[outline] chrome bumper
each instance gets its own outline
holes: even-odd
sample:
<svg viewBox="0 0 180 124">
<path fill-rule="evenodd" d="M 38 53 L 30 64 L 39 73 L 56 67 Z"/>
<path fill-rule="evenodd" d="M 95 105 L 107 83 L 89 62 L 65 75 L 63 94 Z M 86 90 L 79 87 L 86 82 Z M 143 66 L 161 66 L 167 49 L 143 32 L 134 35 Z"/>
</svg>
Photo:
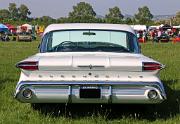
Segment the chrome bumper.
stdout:
<svg viewBox="0 0 180 124">
<path fill-rule="evenodd" d="M 22 102 L 35 103 L 159 103 L 166 99 L 166 95 L 164 89 L 164 88 L 161 82 L 43 82 L 39 82 L 23 81 L 18 84 L 16 89 L 15 96 L 16 99 Z M 100 98 L 80 98 L 80 90 L 82 86 L 93 88 L 91 87 L 98 87 L 100 90 Z M 151 90 L 156 91 L 157 95 L 158 96 L 153 99 L 151 99 L 148 95 L 149 91 L 153 91 Z M 26 90 L 31 91 L 30 97 L 28 98 L 23 95 L 24 91 Z"/>
</svg>

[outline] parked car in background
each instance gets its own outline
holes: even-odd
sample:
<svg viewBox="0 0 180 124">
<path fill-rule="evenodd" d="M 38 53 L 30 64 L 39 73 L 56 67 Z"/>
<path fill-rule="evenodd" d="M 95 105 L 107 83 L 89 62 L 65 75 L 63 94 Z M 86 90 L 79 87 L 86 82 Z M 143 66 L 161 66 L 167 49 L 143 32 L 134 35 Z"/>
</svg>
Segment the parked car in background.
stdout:
<svg viewBox="0 0 180 124">
<path fill-rule="evenodd" d="M 6 42 L 10 40 L 9 36 L 8 36 L 7 32 L 0 32 L 0 41 L 2 41 Z"/>
<path fill-rule="evenodd" d="M 32 35 L 28 32 L 21 32 L 17 34 L 17 41 L 30 41 L 31 43 L 32 39 Z"/>
<path fill-rule="evenodd" d="M 166 34 L 164 33 L 163 32 L 159 38 L 158 37 L 159 42 L 169 42 L 170 41 L 170 37 Z"/>
<path fill-rule="evenodd" d="M 134 31 L 134 30 L 127 25 L 113 24 L 52 24 L 45 29 L 40 47 L 40 52 L 17 63 L 17 67 L 21 69 L 21 75 L 15 91 L 15 98 L 21 102 L 32 103 L 77 103 L 81 104 L 86 103 L 115 104 L 126 103 L 138 103 L 147 104 L 160 103 L 166 99 L 165 91 L 163 85 L 158 76 L 160 71 L 164 66 L 159 62 L 145 56 L 140 53 L 140 49 L 138 44 L 138 40 Z"/>
</svg>

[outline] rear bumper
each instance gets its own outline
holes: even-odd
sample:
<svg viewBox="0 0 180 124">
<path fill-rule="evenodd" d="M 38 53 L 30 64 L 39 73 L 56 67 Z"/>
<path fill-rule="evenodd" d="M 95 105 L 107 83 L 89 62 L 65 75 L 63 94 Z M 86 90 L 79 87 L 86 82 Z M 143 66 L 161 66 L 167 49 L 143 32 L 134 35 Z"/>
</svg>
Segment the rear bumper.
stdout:
<svg viewBox="0 0 180 124">
<path fill-rule="evenodd" d="M 21 102 L 34 103 L 145 103 L 160 103 L 167 98 L 164 90 L 164 88 L 161 82 L 39 82 L 23 81 L 18 84 L 16 89 L 15 96 L 16 99 Z M 100 97 L 98 98 L 80 98 L 80 90 L 82 86 L 83 86 L 91 88 L 97 87 L 96 88 L 100 89 Z M 23 93 L 27 89 L 31 91 L 31 97 L 29 98 L 24 97 Z M 149 91 L 156 91 L 157 95 L 154 99 L 150 98 L 148 94 L 149 94 Z"/>
<path fill-rule="evenodd" d="M 169 39 L 160 39 L 161 42 L 169 42 Z"/>
<path fill-rule="evenodd" d="M 18 41 L 31 41 L 33 39 L 29 38 L 19 38 Z"/>
</svg>

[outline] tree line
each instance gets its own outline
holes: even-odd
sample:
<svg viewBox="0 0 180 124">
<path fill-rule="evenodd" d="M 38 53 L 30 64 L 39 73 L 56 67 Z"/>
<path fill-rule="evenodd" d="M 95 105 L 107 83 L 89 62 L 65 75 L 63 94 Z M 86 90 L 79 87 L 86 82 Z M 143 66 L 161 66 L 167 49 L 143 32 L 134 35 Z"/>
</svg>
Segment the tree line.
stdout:
<svg viewBox="0 0 180 124">
<path fill-rule="evenodd" d="M 91 5 L 89 3 L 83 2 L 79 2 L 81 3 L 77 3 L 77 5 L 73 6 L 73 9 L 70 13 L 69 11 L 68 17 L 61 17 L 57 19 L 55 19 L 49 16 L 45 16 L 33 18 L 30 18 L 31 12 L 27 6 L 23 4 L 21 4 L 18 8 L 17 5 L 14 3 L 9 3 L 9 5 L 8 9 L 1 9 L 0 12 L 0 22 L 6 23 L 10 23 L 18 25 L 24 23 L 36 24 L 43 25 L 48 25 L 52 23 L 103 23 L 130 24 L 137 24 L 152 25 L 158 22 L 156 22 L 152 20 L 153 18 L 153 14 L 152 14 L 147 6 L 145 6 L 138 8 L 138 12 L 131 18 L 129 17 L 125 18 L 121 11 L 119 7 L 116 6 L 112 8 L 109 8 L 109 10 L 107 14 L 102 18 L 98 17 L 98 16 Z M 177 12 L 174 23 L 180 24 L 180 12 Z"/>
<path fill-rule="evenodd" d="M 8 9 L 1 9 L 0 12 L 0 17 L 1 21 L 7 21 L 11 20 L 16 21 L 28 21 L 29 19 L 29 17 L 28 17 L 31 13 L 29 9 L 26 5 L 22 4 L 21 3 L 20 7 L 17 8 L 17 5 L 14 3 L 9 3 L 9 5 Z"/>
</svg>

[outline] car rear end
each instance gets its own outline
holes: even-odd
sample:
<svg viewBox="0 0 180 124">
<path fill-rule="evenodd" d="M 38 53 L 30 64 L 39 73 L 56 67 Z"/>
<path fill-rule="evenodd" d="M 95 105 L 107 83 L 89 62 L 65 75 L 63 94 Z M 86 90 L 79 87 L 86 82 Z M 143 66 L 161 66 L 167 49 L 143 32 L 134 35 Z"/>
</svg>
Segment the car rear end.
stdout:
<svg viewBox="0 0 180 124">
<path fill-rule="evenodd" d="M 20 41 L 30 41 L 28 42 L 32 41 L 32 38 L 30 34 L 20 34 L 17 36 L 17 40 Z"/>
<path fill-rule="evenodd" d="M 169 42 L 169 36 L 166 34 L 162 34 L 160 37 L 160 41 L 163 42 Z"/>
<path fill-rule="evenodd" d="M 60 24 L 58 25 L 51 25 L 45 30 L 40 48 L 40 53 L 26 59 L 18 63 L 17 67 L 21 69 L 21 75 L 16 88 L 15 97 L 18 100 L 22 102 L 35 103 L 104 103 L 108 104 L 125 103 L 160 103 L 167 98 L 166 96 L 163 85 L 159 78 L 159 72 L 163 67 L 163 65 L 156 61 L 140 54 L 137 38 L 133 30 L 129 26 L 125 25 L 101 24 Z"/>
<path fill-rule="evenodd" d="M 85 55 L 78 56 L 74 55 L 59 55 L 59 58 L 52 55 L 49 57 L 45 56 L 33 61 L 29 59 L 23 61 L 17 64 L 17 67 L 22 69 L 21 76 L 20 80 L 17 86 L 15 96 L 18 100 L 22 102 L 37 103 L 159 103 L 166 99 L 165 91 L 161 82 L 157 76 L 159 72 L 163 67 L 161 64 L 155 61 L 151 61 L 144 59 L 144 61 L 141 61 L 142 58 L 137 56 L 132 56 L 126 55 L 126 57 L 117 57 L 117 55 L 104 55 L 97 53 L 95 54 L 89 53 L 88 57 Z M 67 63 L 64 66 L 64 60 Z M 94 61 L 92 64 L 92 59 Z"/>
</svg>

